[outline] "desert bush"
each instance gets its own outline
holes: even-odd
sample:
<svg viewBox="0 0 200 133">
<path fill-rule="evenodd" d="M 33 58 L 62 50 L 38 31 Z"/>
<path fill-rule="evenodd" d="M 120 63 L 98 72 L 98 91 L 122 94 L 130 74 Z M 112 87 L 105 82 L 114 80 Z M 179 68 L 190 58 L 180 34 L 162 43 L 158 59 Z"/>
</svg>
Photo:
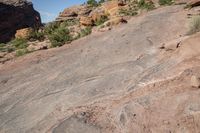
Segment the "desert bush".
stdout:
<svg viewBox="0 0 200 133">
<path fill-rule="evenodd" d="M 87 0 L 87 4 L 93 7 L 94 7 L 98 6 L 98 2 L 95 0 Z"/>
<path fill-rule="evenodd" d="M 16 56 L 18 57 L 26 54 L 30 52 L 25 48 L 24 49 L 20 49 L 16 51 Z"/>
<path fill-rule="evenodd" d="M 140 0 L 138 3 L 138 7 L 142 9 L 151 10 L 155 8 L 154 4 L 149 2 L 147 2 L 144 0 Z"/>
<path fill-rule="evenodd" d="M 54 23 L 49 23 L 49 24 L 45 26 L 44 30 L 45 36 L 46 34 L 49 40 L 50 40 L 52 48 L 53 47 L 58 47 L 63 45 L 67 42 L 69 42 L 73 39 L 72 38 L 69 31 L 66 26 L 67 26 L 66 23 L 63 23 L 63 24 L 59 22 L 52 22 Z"/>
<path fill-rule="evenodd" d="M 9 53 L 14 51 L 15 49 L 11 44 L 1 43 L 0 46 L 0 52 L 5 52 Z"/>
<path fill-rule="evenodd" d="M 97 26 L 101 25 L 108 20 L 108 17 L 106 16 L 101 16 L 99 20 L 98 18 L 94 23 L 96 27 Z"/>
<path fill-rule="evenodd" d="M 193 34 L 197 32 L 200 32 L 200 16 L 197 16 L 193 18 L 192 19 L 190 26 L 190 29 L 188 33 L 189 34 Z"/>
<path fill-rule="evenodd" d="M 129 9 L 120 9 L 119 14 L 125 16 L 134 16 L 138 14 L 137 11 L 137 9 L 133 8 L 135 9 L 131 8 Z"/>
<path fill-rule="evenodd" d="M 3 47 L 7 44 L 4 43 L 0 43 L 0 47 Z"/>
<path fill-rule="evenodd" d="M 91 34 L 92 30 L 92 28 L 91 27 L 87 27 L 83 29 L 81 29 L 80 36 L 81 37 L 87 36 L 87 35 Z"/>
<path fill-rule="evenodd" d="M 43 41 L 45 38 L 45 33 L 42 31 L 35 30 L 31 32 L 29 38 L 30 41 L 33 41 L 31 40 L 36 41 L 36 40 Z"/>
<path fill-rule="evenodd" d="M 99 0 L 98 4 L 101 4 L 105 2 L 105 0 Z"/>
<path fill-rule="evenodd" d="M 52 32 L 50 33 L 52 34 L 48 34 L 48 37 L 52 45 L 52 47 L 56 47 L 64 45 L 66 42 L 70 42 L 72 40 L 72 36 L 71 38 L 69 30 L 65 27 L 59 26 L 61 27 L 59 27 Z"/>
<path fill-rule="evenodd" d="M 159 4 L 162 5 L 169 5 L 173 4 L 173 0 L 159 0 Z"/>
<path fill-rule="evenodd" d="M 44 28 L 44 32 L 47 36 L 48 35 L 52 33 L 57 29 L 60 27 L 60 23 L 58 22 L 54 22 L 47 24 Z"/>
<path fill-rule="evenodd" d="M 79 20 L 75 19 L 71 20 L 67 20 L 61 23 L 60 25 L 64 27 L 72 26 L 75 25 L 79 24 Z"/>
<path fill-rule="evenodd" d="M 0 52 L 7 52 L 6 45 L 7 44 L 1 43 L 0 44 Z"/>
<path fill-rule="evenodd" d="M 15 38 L 15 39 L 9 42 L 8 45 L 10 45 L 16 49 L 23 49 L 27 47 L 28 47 L 27 40 L 25 39 L 19 38 Z"/>
</svg>

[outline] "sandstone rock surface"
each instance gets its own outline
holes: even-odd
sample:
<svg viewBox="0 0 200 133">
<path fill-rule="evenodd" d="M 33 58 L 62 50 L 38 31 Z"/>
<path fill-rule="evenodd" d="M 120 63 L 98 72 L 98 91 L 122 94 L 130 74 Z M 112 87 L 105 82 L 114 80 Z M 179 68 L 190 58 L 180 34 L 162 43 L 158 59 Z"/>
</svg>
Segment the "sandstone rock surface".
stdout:
<svg viewBox="0 0 200 133">
<path fill-rule="evenodd" d="M 196 76 L 192 76 L 191 79 L 191 85 L 192 87 L 196 87 L 199 88 L 200 86 L 200 79 Z"/>
<path fill-rule="evenodd" d="M 87 5 L 76 5 L 78 6 L 73 6 L 65 9 L 64 11 L 60 13 L 58 17 L 55 19 L 58 21 L 63 21 L 70 20 L 82 17 L 83 16 L 88 16 L 89 14 L 92 10 L 92 8 Z"/>
<path fill-rule="evenodd" d="M 200 53 L 199 44 L 200 34 L 194 35 L 183 41 L 181 47 L 171 52 L 162 53 L 158 47 L 164 42 L 175 40 L 188 31 L 187 26 L 188 20 L 186 16 L 188 12 L 184 10 L 184 6 L 178 5 L 159 8 L 144 15 L 135 17 L 126 25 L 122 25 L 112 30 L 102 33 L 97 33 L 73 42 L 71 46 L 68 45 L 60 48 L 52 49 L 45 51 L 39 51 L 6 63 L 0 66 L 0 132 L 13 133 L 43 133 L 47 132 L 60 133 L 77 133 L 81 132 L 94 133 L 131 133 L 135 132 L 142 133 L 182 133 L 186 132 L 191 133 L 196 133 L 200 131 L 200 90 L 192 88 L 190 84 L 190 77 L 195 74 L 200 74 Z"/>
<path fill-rule="evenodd" d="M 20 38 L 27 39 L 30 35 L 30 34 L 33 30 L 30 28 L 22 28 L 24 29 L 20 29 L 16 31 L 15 38 Z"/>
</svg>

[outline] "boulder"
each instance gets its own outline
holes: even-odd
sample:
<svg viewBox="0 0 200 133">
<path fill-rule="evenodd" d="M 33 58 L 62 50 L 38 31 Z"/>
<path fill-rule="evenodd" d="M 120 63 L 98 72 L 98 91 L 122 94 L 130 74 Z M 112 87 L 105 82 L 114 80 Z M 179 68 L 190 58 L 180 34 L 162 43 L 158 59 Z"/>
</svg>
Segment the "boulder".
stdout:
<svg viewBox="0 0 200 133">
<path fill-rule="evenodd" d="M 19 38 L 28 39 L 30 35 L 31 32 L 33 31 L 32 28 L 22 28 L 24 29 L 17 30 L 15 36 L 15 38 Z"/>
<path fill-rule="evenodd" d="M 186 4 L 189 5 L 191 7 L 200 6 L 200 0 L 191 0 Z"/>
<path fill-rule="evenodd" d="M 117 0 L 111 0 L 113 1 L 108 1 L 102 4 L 102 8 L 106 11 L 105 12 L 111 16 L 115 16 L 118 15 L 121 8 L 126 5 L 125 2 L 124 2 L 120 0 L 121 1 Z"/>
<path fill-rule="evenodd" d="M 62 12 L 59 14 L 58 18 L 56 18 L 56 21 L 61 21 L 70 20 L 74 19 L 79 18 L 82 16 L 88 16 L 89 14 L 92 10 L 92 8 L 86 5 L 76 5 L 78 6 L 73 6 L 69 8 L 67 8 Z"/>
<path fill-rule="evenodd" d="M 127 21 L 121 17 L 116 17 L 112 18 L 104 23 L 104 26 L 113 26 L 117 25 L 121 23 L 127 23 Z"/>
<path fill-rule="evenodd" d="M 200 78 L 196 76 L 193 75 L 191 78 L 191 86 L 193 87 L 200 88 Z"/>
<path fill-rule="evenodd" d="M 3 58 L 6 54 L 6 52 L 0 52 L 0 58 Z"/>
<path fill-rule="evenodd" d="M 85 17 L 83 15 L 80 19 L 80 24 L 84 26 L 91 26 L 95 23 L 94 22 L 91 17 Z"/>
<path fill-rule="evenodd" d="M 96 21 L 100 19 L 104 16 L 107 16 L 108 14 L 107 15 L 105 11 L 102 7 L 98 7 L 92 11 L 89 15 L 89 17 L 91 17 L 93 21 Z"/>
<path fill-rule="evenodd" d="M 166 51 L 175 50 L 180 47 L 181 47 L 183 41 L 189 38 L 189 36 L 185 36 L 178 38 L 168 42 L 164 43 L 160 48 L 161 49 L 165 49 Z"/>
<path fill-rule="evenodd" d="M 40 50 L 47 49 L 51 47 L 51 43 L 49 41 L 45 41 L 41 42 L 37 41 L 35 42 L 31 42 L 27 48 L 28 51 L 35 51 Z"/>
<path fill-rule="evenodd" d="M 9 41 L 15 36 L 16 30 L 29 27 L 39 27 L 41 24 L 40 14 L 36 11 L 34 9 L 32 3 L 25 0 L 1 0 L 0 3 L 0 43 L 4 43 Z"/>
</svg>

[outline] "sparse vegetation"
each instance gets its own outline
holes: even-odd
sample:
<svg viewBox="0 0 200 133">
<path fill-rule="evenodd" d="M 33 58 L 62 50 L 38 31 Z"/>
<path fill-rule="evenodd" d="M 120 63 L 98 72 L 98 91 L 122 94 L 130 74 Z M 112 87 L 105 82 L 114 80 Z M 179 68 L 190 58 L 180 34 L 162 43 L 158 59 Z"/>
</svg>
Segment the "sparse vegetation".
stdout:
<svg viewBox="0 0 200 133">
<path fill-rule="evenodd" d="M 92 28 L 90 27 L 86 27 L 86 28 L 81 30 L 80 37 L 83 37 L 88 35 L 91 34 L 92 30 Z"/>
<path fill-rule="evenodd" d="M 0 52 L 5 52 L 9 53 L 15 51 L 16 51 L 16 56 L 20 56 L 25 54 L 28 53 L 28 50 L 26 49 L 28 45 L 27 44 L 27 40 L 23 39 L 20 38 L 20 39 L 17 38 L 13 40 L 6 44 L 0 44 Z"/>
<path fill-rule="evenodd" d="M 35 40 L 43 41 L 45 38 L 45 33 L 42 31 L 35 30 L 31 32 L 29 38 L 30 41 L 37 41 Z"/>
<path fill-rule="evenodd" d="M 173 4 L 173 0 L 159 0 L 159 4 L 162 5 L 169 5 Z"/>
<path fill-rule="evenodd" d="M 27 40 L 20 38 L 16 38 L 10 42 L 9 43 L 13 48 L 17 50 L 18 49 L 23 49 L 28 47 Z"/>
<path fill-rule="evenodd" d="M 95 0 L 87 0 L 87 4 L 93 7 L 94 7 L 98 6 L 98 2 Z"/>
<path fill-rule="evenodd" d="M 108 17 L 106 16 L 102 16 L 102 18 L 101 16 L 99 20 L 98 18 L 95 22 L 95 26 L 97 26 L 101 25 L 108 20 Z"/>
<path fill-rule="evenodd" d="M 54 22 L 47 24 L 44 29 L 44 33 L 47 35 L 48 35 L 52 34 L 55 30 L 55 29 L 59 28 L 60 24 L 59 22 Z"/>
<path fill-rule="evenodd" d="M 154 4 L 150 2 L 146 2 L 145 0 L 140 0 L 138 3 L 138 7 L 142 9 L 151 10 L 155 8 Z"/>
<path fill-rule="evenodd" d="M 197 16 L 193 18 L 192 19 L 190 26 L 190 32 L 189 30 L 188 34 L 193 34 L 197 32 L 200 32 L 200 16 Z"/>
<path fill-rule="evenodd" d="M 130 10 L 125 9 L 121 9 L 119 13 L 119 14 L 125 16 L 123 15 L 128 16 L 134 16 L 138 14 L 137 11 L 137 9 L 133 8 L 128 9 Z"/>
<path fill-rule="evenodd" d="M 105 2 L 105 0 L 99 0 L 99 2 L 97 3 L 101 4 Z"/>
<path fill-rule="evenodd" d="M 26 54 L 30 52 L 25 48 L 26 49 L 20 49 L 16 51 L 16 56 L 18 57 Z"/>
<path fill-rule="evenodd" d="M 63 23 L 55 22 L 53 23 L 51 23 L 46 26 L 44 30 L 44 32 L 47 36 L 51 43 L 52 47 L 56 47 L 64 45 L 66 42 L 70 42 L 72 40 L 72 36 L 71 38 L 70 33 L 68 29 L 67 28 L 67 24 L 70 24 L 66 22 L 67 23 Z"/>
<path fill-rule="evenodd" d="M 60 23 L 60 25 L 66 27 L 75 25 L 79 24 L 79 20 L 78 19 L 75 19 L 71 20 L 67 20 L 63 22 Z"/>
<path fill-rule="evenodd" d="M 66 42 L 70 42 L 72 39 L 70 35 L 70 34 L 69 30 L 65 27 L 59 26 L 61 27 L 59 27 L 52 32 L 50 33 L 52 34 L 48 34 L 48 37 L 52 44 L 52 47 L 56 47 L 64 45 Z"/>
</svg>

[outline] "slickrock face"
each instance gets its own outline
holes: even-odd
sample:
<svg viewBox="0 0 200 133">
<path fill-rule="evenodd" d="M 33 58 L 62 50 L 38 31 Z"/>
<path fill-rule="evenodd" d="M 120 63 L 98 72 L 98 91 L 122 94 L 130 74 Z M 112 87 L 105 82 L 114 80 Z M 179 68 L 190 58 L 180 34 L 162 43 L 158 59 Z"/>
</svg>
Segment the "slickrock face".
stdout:
<svg viewBox="0 0 200 133">
<path fill-rule="evenodd" d="M 41 25 L 41 23 L 40 14 L 36 11 L 34 9 L 32 3 L 25 0 L 0 0 L 0 39 L 0 43 L 10 41 L 14 36 L 16 32 L 16 30 L 29 27 L 36 27 Z"/>
<path fill-rule="evenodd" d="M 6 63 L 0 66 L 0 132 L 3 133 L 134 133 L 198 133 L 200 130 L 200 91 L 199 87 L 200 67 L 200 51 L 199 47 L 200 37 L 200 33 L 189 36 L 185 36 L 188 30 L 188 20 L 187 15 L 189 12 L 185 10 L 183 5 L 177 5 L 160 8 L 143 15 L 135 17 L 129 21 L 126 25 L 122 25 L 104 33 L 94 33 L 91 35 L 73 42 L 70 45 L 45 51 L 39 51 Z M 165 44 L 161 50 L 160 48 L 164 42 Z"/>
</svg>

